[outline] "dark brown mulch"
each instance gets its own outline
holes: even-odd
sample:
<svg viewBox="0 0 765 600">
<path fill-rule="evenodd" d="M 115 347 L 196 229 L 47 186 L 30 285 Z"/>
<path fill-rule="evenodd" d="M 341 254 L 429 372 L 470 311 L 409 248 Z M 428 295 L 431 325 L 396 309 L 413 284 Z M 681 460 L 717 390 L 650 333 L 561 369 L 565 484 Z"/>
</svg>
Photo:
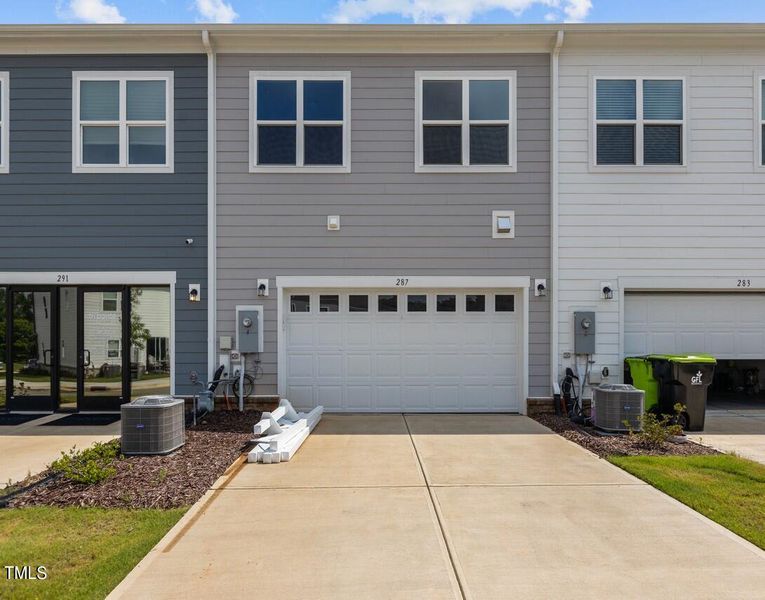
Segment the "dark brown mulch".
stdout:
<svg viewBox="0 0 765 600">
<path fill-rule="evenodd" d="M 717 450 L 686 440 L 682 443 L 667 442 L 658 447 L 647 446 L 636 436 L 626 435 L 604 435 L 593 428 L 577 425 L 566 417 L 549 414 L 538 414 L 531 417 L 565 438 L 576 443 L 603 458 L 613 455 L 632 456 L 646 455 L 659 456 L 675 456 L 708 455 L 719 454 Z"/>
<path fill-rule="evenodd" d="M 78 484 L 56 476 L 15 496 L 8 504 L 12 507 L 41 505 L 58 506 L 80 506 L 114 508 L 171 508 L 191 505 L 196 502 L 241 454 L 249 448 L 253 425 L 260 419 L 260 412 L 215 412 L 199 421 L 197 426 L 186 431 L 186 444 L 178 450 L 166 456 L 130 456 L 115 460 L 116 474 L 103 482 L 92 485 Z M 47 471 L 42 477 L 51 474 Z"/>
</svg>

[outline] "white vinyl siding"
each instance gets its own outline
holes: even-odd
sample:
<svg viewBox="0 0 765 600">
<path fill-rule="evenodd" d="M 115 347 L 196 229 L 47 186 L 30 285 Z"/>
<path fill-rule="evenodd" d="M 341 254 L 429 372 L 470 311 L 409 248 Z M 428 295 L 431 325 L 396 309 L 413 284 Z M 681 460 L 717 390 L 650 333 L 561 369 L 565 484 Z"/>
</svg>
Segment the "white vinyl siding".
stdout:
<svg viewBox="0 0 765 600">
<path fill-rule="evenodd" d="M 702 39 L 698 45 L 671 47 L 594 49 L 564 50 L 561 56 L 560 99 L 559 320 L 559 369 L 572 363 L 562 355 L 573 350 L 573 311 L 595 309 L 597 321 L 596 367 L 609 366 L 613 381 L 620 379 L 625 348 L 623 295 L 641 290 L 693 290 L 736 291 L 739 279 L 751 280 L 752 289 L 765 289 L 765 241 L 761 234 L 765 224 L 765 173 L 752 166 L 759 164 L 758 129 L 760 113 L 757 89 L 765 60 L 765 51 L 738 50 L 733 43 L 721 49 L 705 48 Z M 624 77 L 624 73 L 650 78 L 682 78 L 686 81 L 687 167 L 669 169 L 624 167 L 605 173 L 591 167 L 593 76 Z M 615 291 L 613 300 L 601 300 L 602 282 L 609 282 Z"/>
<path fill-rule="evenodd" d="M 174 168 L 173 142 L 174 138 L 174 76 L 172 72 L 149 71 L 121 72 L 95 71 L 95 72 L 73 72 L 72 141 L 73 173 L 115 172 L 172 173 Z M 151 98 L 157 95 L 157 88 L 164 91 L 163 98 Z"/>
<path fill-rule="evenodd" d="M 9 137 L 9 117 L 10 97 L 9 82 L 10 80 L 8 72 L 0 72 L 0 173 L 9 173 Z"/>
</svg>

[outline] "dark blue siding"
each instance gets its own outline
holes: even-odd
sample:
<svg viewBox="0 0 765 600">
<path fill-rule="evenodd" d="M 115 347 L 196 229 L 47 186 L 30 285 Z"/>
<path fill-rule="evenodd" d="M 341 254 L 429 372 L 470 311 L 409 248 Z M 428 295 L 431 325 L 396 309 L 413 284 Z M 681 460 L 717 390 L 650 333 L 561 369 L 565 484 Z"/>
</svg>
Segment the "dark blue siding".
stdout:
<svg viewBox="0 0 765 600">
<path fill-rule="evenodd" d="M 10 174 L 0 176 L 0 271 L 176 271 L 176 393 L 192 393 L 187 374 L 191 369 L 206 372 L 206 298 L 207 131 L 206 112 L 207 101 L 206 58 L 202 55 L 144 55 L 136 56 L 0 56 L 0 71 L 10 72 Z M 174 74 L 175 173 L 171 174 L 73 174 L 71 153 L 72 109 L 72 72 L 95 70 L 172 70 Z M 194 306 L 187 302 L 188 283 L 202 283 L 202 301 Z M 194 246 L 186 246 L 185 238 L 195 238 Z"/>
</svg>

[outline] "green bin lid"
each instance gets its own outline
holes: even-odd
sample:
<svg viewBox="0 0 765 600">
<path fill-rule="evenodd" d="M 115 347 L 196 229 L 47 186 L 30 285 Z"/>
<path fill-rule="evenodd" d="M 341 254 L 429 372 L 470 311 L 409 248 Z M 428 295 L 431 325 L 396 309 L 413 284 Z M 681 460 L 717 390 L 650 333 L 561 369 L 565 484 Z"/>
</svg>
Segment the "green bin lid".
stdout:
<svg viewBox="0 0 765 600">
<path fill-rule="evenodd" d="M 649 359 L 657 359 L 666 360 L 670 362 L 689 364 L 691 363 L 710 364 L 716 364 L 717 360 L 714 356 L 707 354 L 680 354 L 676 355 L 668 354 L 652 354 L 645 357 Z"/>
</svg>

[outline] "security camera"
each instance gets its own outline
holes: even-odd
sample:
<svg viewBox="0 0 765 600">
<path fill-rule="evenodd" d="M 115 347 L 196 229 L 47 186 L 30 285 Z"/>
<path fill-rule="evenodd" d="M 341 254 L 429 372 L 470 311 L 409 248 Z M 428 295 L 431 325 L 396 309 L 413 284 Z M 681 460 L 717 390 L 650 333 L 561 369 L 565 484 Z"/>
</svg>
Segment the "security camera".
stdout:
<svg viewBox="0 0 765 600">
<path fill-rule="evenodd" d="M 185 240 L 185 244 L 188 245 L 193 245 L 194 241 L 194 239 L 192 238 L 186 238 Z"/>
</svg>

